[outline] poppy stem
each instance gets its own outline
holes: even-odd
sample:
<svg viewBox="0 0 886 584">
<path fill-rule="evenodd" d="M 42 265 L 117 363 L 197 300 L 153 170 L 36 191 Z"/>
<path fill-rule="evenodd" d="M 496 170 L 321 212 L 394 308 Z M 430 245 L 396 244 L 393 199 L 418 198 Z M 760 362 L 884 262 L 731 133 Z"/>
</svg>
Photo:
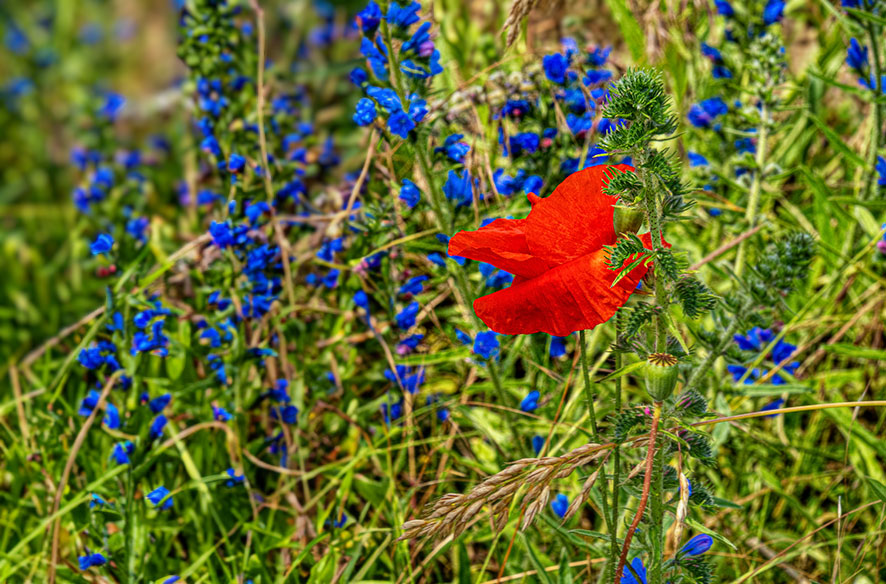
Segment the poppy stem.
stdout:
<svg viewBox="0 0 886 584">
<path fill-rule="evenodd" d="M 579 332 L 579 342 L 584 385 L 584 392 L 592 430 L 593 438 L 595 442 L 599 442 L 599 438 L 593 394 L 592 395 L 589 373 L 589 367 L 587 355 L 585 329 Z"/>
<path fill-rule="evenodd" d="M 627 559 L 631 542 L 635 532 L 641 520 L 647 504 L 651 487 L 659 425 L 662 407 L 662 402 L 655 402 L 651 426 L 648 440 L 649 440 L 645 464 L 645 469 L 643 489 L 639 503 L 633 520 L 625 536 L 617 568 L 613 580 L 613 584 L 618 584 L 622 577 Z"/>
<path fill-rule="evenodd" d="M 619 550 L 617 538 L 619 501 L 620 495 L 620 445 L 617 444 L 614 449 L 613 464 L 612 491 L 610 515 L 608 525 L 610 537 L 610 554 L 607 566 L 607 581 L 612 581 L 619 555 Z M 622 378 L 620 377 L 615 380 L 614 411 L 617 416 L 621 411 Z M 617 311 L 614 319 L 617 342 L 620 331 L 620 316 Z M 622 365 L 622 357 L 620 352 L 615 352 L 615 371 L 619 370 Z"/>
</svg>

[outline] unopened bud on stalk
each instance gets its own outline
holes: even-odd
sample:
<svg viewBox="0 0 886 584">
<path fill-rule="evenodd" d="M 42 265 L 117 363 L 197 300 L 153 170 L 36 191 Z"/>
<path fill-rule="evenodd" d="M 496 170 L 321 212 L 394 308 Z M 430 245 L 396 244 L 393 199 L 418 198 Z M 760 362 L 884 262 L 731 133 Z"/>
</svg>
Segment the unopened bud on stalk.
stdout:
<svg viewBox="0 0 886 584">
<path fill-rule="evenodd" d="M 613 219 L 615 234 L 628 233 L 636 233 L 642 225 L 644 217 L 642 212 L 633 208 L 621 206 L 615 206 Z"/>
<path fill-rule="evenodd" d="M 672 393 L 676 385 L 678 375 L 677 358 L 673 355 L 666 353 L 652 353 L 648 357 L 644 367 L 643 368 L 647 392 L 651 396 L 654 401 L 662 401 L 668 398 Z"/>
</svg>

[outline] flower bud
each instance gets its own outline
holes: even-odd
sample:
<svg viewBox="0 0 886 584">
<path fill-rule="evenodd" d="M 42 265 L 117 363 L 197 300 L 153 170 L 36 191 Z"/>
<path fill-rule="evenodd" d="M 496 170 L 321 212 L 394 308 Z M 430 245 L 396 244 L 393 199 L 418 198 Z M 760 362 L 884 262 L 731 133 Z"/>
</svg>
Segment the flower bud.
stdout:
<svg viewBox="0 0 886 584">
<path fill-rule="evenodd" d="M 671 354 L 665 353 L 652 353 L 648 357 L 643 369 L 647 392 L 651 396 L 654 401 L 662 401 L 668 398 L 672 393 L 676 385 L 678 375 L 677 358 Z"/>
<path fill-rule="evenodd" d="M 622 206 L 615 206 L 613 219 L 615 234 L 628 233 L 636 233 L 642 225 L 644 217 L 642 212 L 636 209 Z"/>
</svg>

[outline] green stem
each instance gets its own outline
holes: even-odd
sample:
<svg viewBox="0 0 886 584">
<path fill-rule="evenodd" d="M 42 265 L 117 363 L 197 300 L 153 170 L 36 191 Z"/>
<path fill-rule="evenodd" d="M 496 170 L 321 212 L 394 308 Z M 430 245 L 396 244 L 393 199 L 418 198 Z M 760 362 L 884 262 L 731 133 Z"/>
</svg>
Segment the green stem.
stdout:
<svg viewBox="0 0 886 584">
<path fill-rule="evenodd" d="M 493 359 L 487 359 L 487 366 L 491 379 L 503 407 L 507 406 L 508 400 L 497 371 L 497 366 Z M 523 452 L 523 445 L 518 433 L 508 412 L 504 412 L 503 414 L 514 442 L 514 446 L 518 452 Z"/>
<path fill-rule="evenodd" d="M 756 168 L 753 177 L 745 217 L 747 224 L 747 229 L 753 229 L 757 222 L 762 190 L 763 173 L 767 152 L 768 128 L 768 111 L 765 103 L 761 106 L 760 115 L 761 121 L 759 129 L 755 161 Z M 736 276 L 741 277 L 746 263 L 746 254 L 748 238 L 740 242 L 736 258 L 735 271 Z"/>
<path fill-rule="evenodd" d="M 595 442 L 599 442 L 599 438 L 594 401 L 591 388 L 589 373 L 589 368 L 586 345 L 585 330 L 579 331 L 579 340 L 581 360 L 581 365 L 583 373 L 584 387 L 584 392 L 592 430 L 593 438 Z"/>
<path fill-rule="evenodd" d="M 656 447 L 650 493 L 650 539 L 652 546 L 649 571 L 648 584 L 662 584 L 662 574 L 664 543 L 664 505 L 663 501 L 664 493 L 663 487 L 664 463 L 663 441 L 660 434 L 656 439 Z"/>
<path fill-rule="evenodd" d="M 657 255 L 663 248 L 662 241 L 662 225 L 661 216 L 662 212 L 656 191 L 647 183 L 648 179 L 643 168 L 647 155 L 642 151 L 638 157 L 636 172 L 642 184 L 646 218 L 650 231 L 653 250 Z M 653 317 L 653 325 L 655 336 L 655 351 L 660 352 L 666 350 L 667 330 L 663 317 L 656 313 Z M 668 304 L 665 287 L 659 284 L 659 279 L 653 269 L 648 274 L 656 303 L 660 310 L 665 310 Z"/>
<path fill-rule="evenodd" d="M 710 368 L 714 361 L 724 352 L 726 348 L 733 340 L 733 335 L 738 329 L 740 320 L 735 316 L 730 322 L 723 334 L 720 342 L 715 349 L 710 350 L 702 363 L 694 369 L 687 380 L 683 390 L 684 392 L 694 388 L 699 377 Z M 740 313 L 745 312 L 742 309 Z"/>
<path fill-rule="evenodd" d="M 613 467 L 612 490 L 609 524 L 610 544 L 609 558 L 607 563 L 606 582 L 610 584 L 613 580 L 619 556 L 619 548 L 617 539 L 618 525 L 618 515 L 620 491 L 620 445 L 615 445 L 613 457 Z M 621 406 L 622 380 L 619 376 L 615 381 L 614 411 L 616 415 L 620 413 Z M 615 357 L 615 367 L 616 371 L 622 367 L 622 353 L 616 352 Z M 616 332 L 616 338 L 620 331 L 620 318 L 617 312 L 614 320 Z"/>
<path fill-rule="evenodd" d="M 876 184 L 874 180 L 877 157 L 882 146 L 883 132 L 882 134 L 883 111 L 884 105 L 876 102 L 873 106 L 873 123 L 868 164 L 866 171 L 866 182 L 863 197 L 867 200 L 871 200 L 876 190 Z M 874 88 L 875 98 L 879 99 L 882 95 L 881 64 L 877 28 L 872 22 L 867 22 L 865 26 L 872 51 L 872 66 L 874 78 Z"/>
<path fill-rule="evenodd" d="M 126 488 L 126 518 L 124 527 L 125 531 L 126 550 L 127 582 L 132 583 L 136 582 L 136 555 L 133 524 L 134 518 L 134 487 L 131 466 L 127 469 Z"/>
</svg>

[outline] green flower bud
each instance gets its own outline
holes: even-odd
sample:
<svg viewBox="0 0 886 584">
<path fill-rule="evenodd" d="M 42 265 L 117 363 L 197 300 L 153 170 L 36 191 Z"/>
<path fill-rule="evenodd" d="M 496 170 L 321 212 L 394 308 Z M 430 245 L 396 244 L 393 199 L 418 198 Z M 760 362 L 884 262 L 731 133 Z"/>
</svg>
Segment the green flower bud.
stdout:
<svg viewBox="0 0 886 584">
<path fill-rule="evenodd" d="M 636 233 L 642 225 L 644 218 L 643 213 L 637 209 L 621 206 L 615 206 L 613 219 L 615 234 L 628 233 Z"/>
<path fill-rule="evenodd" d="M 651 396 L 654 401 L 662 401 L 668 398 L 672 393 L 676 385 L 678 375 L 677 358 L 671 354 L 665 353 L 652 353 L 648 357 L 643 369 L 647 392 Z"/>
</svg>

